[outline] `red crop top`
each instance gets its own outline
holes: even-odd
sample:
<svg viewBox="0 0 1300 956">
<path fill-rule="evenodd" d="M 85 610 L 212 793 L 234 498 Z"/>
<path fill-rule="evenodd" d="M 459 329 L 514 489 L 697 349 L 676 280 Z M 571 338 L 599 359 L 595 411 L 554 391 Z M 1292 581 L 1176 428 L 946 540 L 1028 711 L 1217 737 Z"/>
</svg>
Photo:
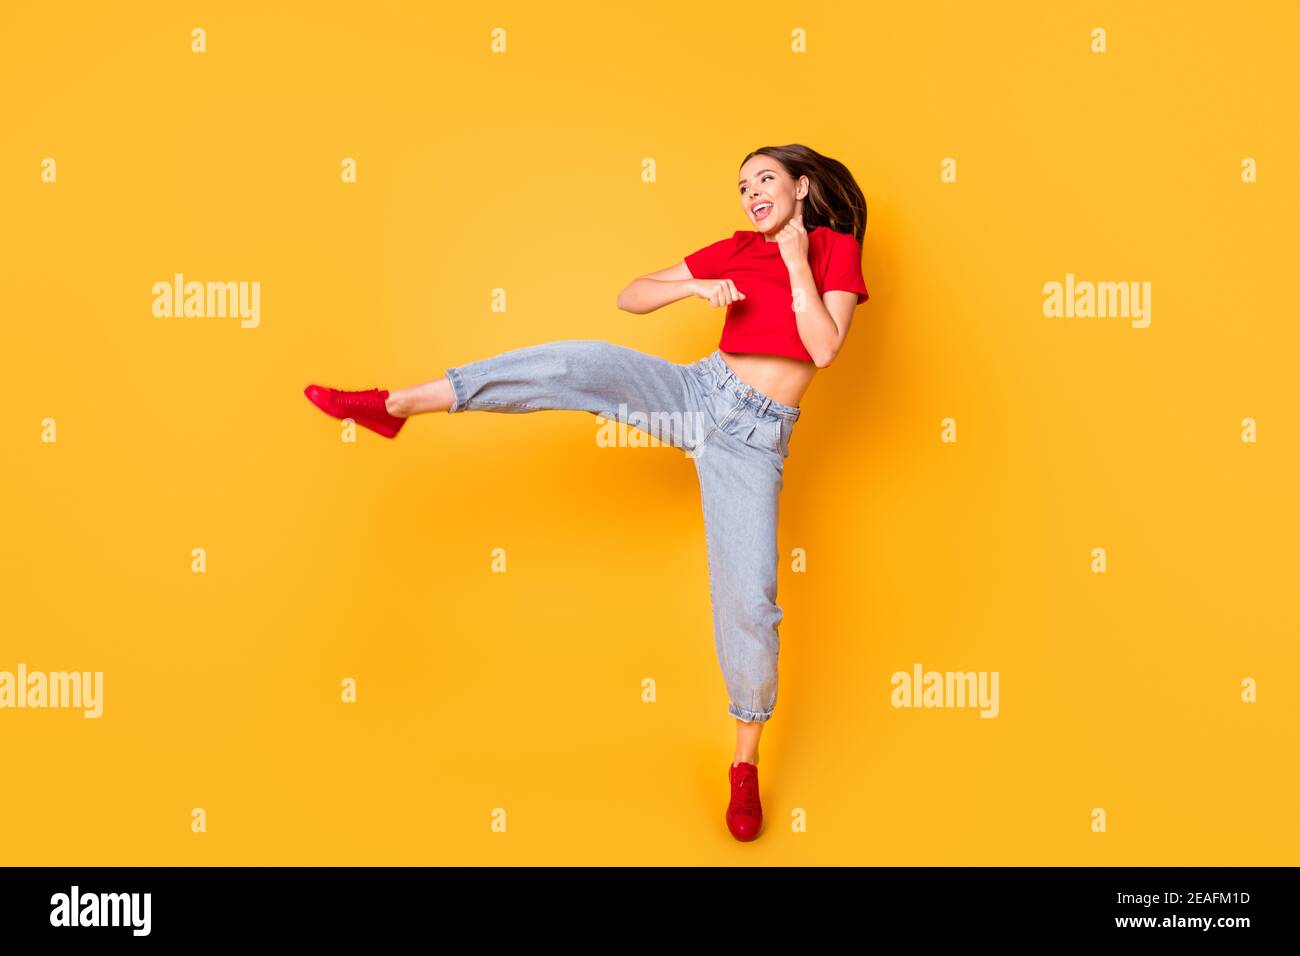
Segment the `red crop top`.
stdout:
<svg viewBox="0 0 1300 956">
<path fill-rule="evenodd" d="M 685 256 L 684 261 L 693 278 L 730 279 L 746 298 L 728 305 L 719 347 L 721 351 L 780 355 L 813 362 L 798 334 L 789 273 L 780 253 L 779 243 L 754 230 L 739 230 L 730 237 L 713 243 Z M 869 298 L 861 268 L 861 247 L 854 236 L 817 225 L 808 231 L 808 260 L 819 295 L 831 290 L 858 292 L 858 304 Z"/>
</svg>

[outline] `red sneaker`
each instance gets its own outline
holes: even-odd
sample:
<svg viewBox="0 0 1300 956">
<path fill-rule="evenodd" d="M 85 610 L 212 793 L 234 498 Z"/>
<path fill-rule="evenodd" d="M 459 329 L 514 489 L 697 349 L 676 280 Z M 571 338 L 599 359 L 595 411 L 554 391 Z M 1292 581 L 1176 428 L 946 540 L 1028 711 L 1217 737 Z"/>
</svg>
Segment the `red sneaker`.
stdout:
<svg viewBox="0 0 1300 956">
<path fill-rule="evenodd" d="M 338 419 L 349 418 L 387 438 L 394 438 L 408 419 L 388 414 L 386 407 L 386 400 L 389 394 L 388 390 L 374 388 L 362 391 L 334 389 L 313 384 L 306 387 L 304 393 L 309 400 L 324 412 Z"/>
<path fill-rule="evenodd" d="M 728 769 L 731 787 L 731 798 L 726 813 L 726 822 L 733 836 L 739 841 L 751 841 L 757 837 L 762 823 L 762 813 L 756 764 L 741 761 Z"/>
</svg>

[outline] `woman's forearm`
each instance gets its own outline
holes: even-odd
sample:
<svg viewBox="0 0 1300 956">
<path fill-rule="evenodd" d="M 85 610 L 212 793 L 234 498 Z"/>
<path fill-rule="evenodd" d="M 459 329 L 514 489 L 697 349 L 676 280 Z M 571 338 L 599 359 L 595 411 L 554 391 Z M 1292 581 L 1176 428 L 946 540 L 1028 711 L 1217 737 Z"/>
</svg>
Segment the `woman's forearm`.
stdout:
<svg viewBox="0 0 1300 956">
<path fill-rule="evenodd" d="M 664 280 L 641 276 L 631 282 L 618 296 L 617 307 L 622 310 L 637 314 L 649 313 L 666 305 L 695 294 L 696 279 Z"/>
<path fill-rule="evenodd" d="M 811 268 L 805 264 L 791 270 L 790 277 L 793 298 L 799 299 L 802 290 L 803 310 L 796 310 L 796 323 L 799 336 L 805 348 L 818 367 L 826 367 L 835 356 L 841 340 L 840 330 L 827 309 L 817 291 Z"/>
</svg>

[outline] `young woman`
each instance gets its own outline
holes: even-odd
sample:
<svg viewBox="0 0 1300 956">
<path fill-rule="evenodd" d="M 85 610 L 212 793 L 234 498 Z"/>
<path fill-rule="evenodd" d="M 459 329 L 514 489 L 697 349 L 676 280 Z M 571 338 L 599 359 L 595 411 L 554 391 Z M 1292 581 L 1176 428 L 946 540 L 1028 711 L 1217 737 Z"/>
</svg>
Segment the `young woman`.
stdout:
<svg viewBox="0 0 1300 956">
<path fill-rule="evenodd" d="M 655 437 L 682 449 L 694 460 L 701 488 L 716 649 L 737 728 L 735 756 L 729 770 L 731 793 L 725 819 L 736 839 L 754 840 L 763 822 L 757 775 L 759 737 L 777 701 L 780 607 L 776 604 L 778 498 L 799 402 L 817 370 L 830 364 L 844 343 L 856 305 L 869 298 L 861 270 L 861 246 L 867 217 L 864 196 L 845 165 L 801 145 L 757 148 L 741 162 L 738 185 L 742 211 L 753 226 L 698 249 L 673 266 L 635 278 L 617 297 L 618 308 L 640 315 L 693 295 L 727 311 L 718 349 L 695 362 L 678 364 L 604 341 L 559 340 L 521 348 L 446 369 L 445 377 L 403 389 L 340 390 L 310 384 L 304 394 L 328 415 L 352 420 L 392 439 L 411 415 L 429 412 L 579 410 L 642 428 L 651 422 Z"/>
</svg>

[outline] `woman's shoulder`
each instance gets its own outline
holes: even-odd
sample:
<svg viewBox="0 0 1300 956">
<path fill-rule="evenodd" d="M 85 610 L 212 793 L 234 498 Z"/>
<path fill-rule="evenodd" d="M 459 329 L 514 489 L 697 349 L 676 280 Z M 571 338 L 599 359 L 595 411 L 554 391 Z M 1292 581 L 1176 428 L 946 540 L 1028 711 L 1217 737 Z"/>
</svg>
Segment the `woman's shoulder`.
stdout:
<svg viewBox="0 0 1300 956">
<path fill-rule="evenodd" d="M 810 246 L 816 249 L 819 257 L 822 261 L 826 261 L 833 255 L 837 257 L 852 257 L 861 255 L 861 248 L 854 234 L 836 231 L 824 226 L 820 226 L 809 236 Z"/>
<path fill-rule="evenodd" d="M 829 227 L 825 226 L 818 226 L 813 233 L 810 234 L 810 239 L 814 236 L 820 236 L 823 243 L 828 247 L 835 244 L 844 244 L 851 243 L 856 245 L 857 241 L 856 237 L 853 233 L 840 232 Z"/>
</svg>

